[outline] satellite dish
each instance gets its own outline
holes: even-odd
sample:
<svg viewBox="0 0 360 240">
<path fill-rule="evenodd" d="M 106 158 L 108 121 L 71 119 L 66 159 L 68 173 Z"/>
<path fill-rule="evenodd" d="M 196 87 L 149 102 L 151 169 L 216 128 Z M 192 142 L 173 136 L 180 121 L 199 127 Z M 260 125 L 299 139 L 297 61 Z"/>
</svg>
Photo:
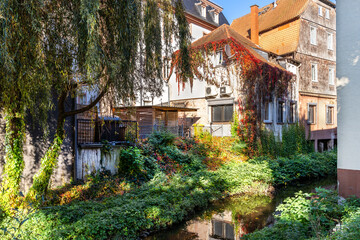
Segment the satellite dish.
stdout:
<svg viewBox="0 0 360 240">
<path fill-rule="evenodd" d="M 231 55 L 231 49 L 230 45 L 226 44 L 228 45 L 225 45 L 225 52 L 228 57 L 228 58 L 232 58 L 235 54 Z"/>
</svg>

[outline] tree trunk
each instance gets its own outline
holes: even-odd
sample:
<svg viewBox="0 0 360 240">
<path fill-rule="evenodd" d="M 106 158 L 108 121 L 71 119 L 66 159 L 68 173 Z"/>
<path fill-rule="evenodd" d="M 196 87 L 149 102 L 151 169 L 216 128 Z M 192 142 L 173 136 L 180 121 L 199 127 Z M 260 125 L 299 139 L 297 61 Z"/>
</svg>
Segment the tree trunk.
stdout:
<svg viewBox="0 0 360 240">
<path fill-rule="evenodd" d="M 52 174 L 57 165 L 59 156 L 61 152 L 61 147 L 65 138 L 64 129 L 65 118 L 63 116 L 59 116 L 56 134 L 52 144 L 45 154 L 41 161 L 41 166 L 37 174 L 33 178 L 33 184 L 29 191 L 27 195 L 27 200 L 33 200 L 40 199 L 46 192 L 48 188 Z"/>
<path fill-rule="evenodd" d="M 25 126 L 24 115 L 23 111 L 18 111 L 15 110 L 11 111 L 6 111 L 5 114 L 6 127 L 5 138 L 5 158 L 4 175 L 3 184 L 4 194 L 2 198 L 3 204 L 8 207 L 11 206 L 15 199 L 19 195 L 21 177 L 24 167 L 23 150 L 23 146 L 25 139 Z"/>
</svg>

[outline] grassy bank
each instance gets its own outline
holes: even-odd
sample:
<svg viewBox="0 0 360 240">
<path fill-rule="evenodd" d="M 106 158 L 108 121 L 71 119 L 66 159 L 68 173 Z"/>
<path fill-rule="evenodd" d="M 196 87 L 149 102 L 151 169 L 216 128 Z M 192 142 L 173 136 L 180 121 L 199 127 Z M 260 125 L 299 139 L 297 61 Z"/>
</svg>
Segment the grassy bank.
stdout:
<svg viewBox="0 0 360 240">
<path fill-rule="evenodd" d="M 94 177 L 84 185 L 67 186 L 52 192 L 46 199 L 46 206 L 29 215 L 23 214 L 19 215 L 15 218 L 8 217 L 3 220 L 1 225 L 6 231 L 0 235 L 1 239 L 10 239 L 14 237 L 29 239 L 135 239 L 145 231 L 151 231 L 163 228 L 185 219 L 197 209 L 205 207 L 210 201 L 234 194 L 247 194 L 264 195 L 269 194 L 273 186 L 288 184 L 294 181 L 336 174 L 336 152 L 319 154 L 299 155 L 288 158 L 259 158 L 243 162 L 243 157 L 231 148 L 235 143 L 230 139 L 175 139 L 172 135 L 159 133 L 154 135 L 147 141 L 137 147 L 124 150 L 121 155 L 122 163 L 119 167 L 120 176 L 113 177 L 99 176 Z"/>
</svg>

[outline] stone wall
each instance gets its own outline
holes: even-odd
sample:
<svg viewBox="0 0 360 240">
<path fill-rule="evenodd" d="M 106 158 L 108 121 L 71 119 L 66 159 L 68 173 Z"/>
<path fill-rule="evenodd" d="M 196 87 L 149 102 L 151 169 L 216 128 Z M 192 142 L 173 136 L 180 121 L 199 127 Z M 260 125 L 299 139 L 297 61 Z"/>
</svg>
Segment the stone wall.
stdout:
<svg viewBox="0 0 360 240">
<path fill-rule="evenodd" d="M 41 159 L 51 144 L 53 140 L 55 133 L 57 112 L 55 111 L 49 114 L 48 125 L 48 131 L 44 131 L 41 126 L 38 125 L 36 121 L 29 117 L 26 120 L 26 141 L 24 145 L 24 159 L 25 165 L 20 186 L 21 186 L 21 190 L 26 192 L 32 186 L 32 179 L 35 173 L 39 170 Z M 73 170 L 75 160 L 74 155 L 74 138 L 75 140 L 74 129 L 75 124 L 74 117 L 71 117 L 66 119 L 65 127 L 66 137 L 63 144 L 57 167 L 52 176 L 51 181 L 51 187 L 59 186 L 69 182 L 74 175 Z M 2 176 L 2 171 L 5 163 L 4 160 L 4 120 L 0 115 L 0 176 Z M 69 102 L 69 108 L 73 107 L 71 99 Z"/>
</svg>

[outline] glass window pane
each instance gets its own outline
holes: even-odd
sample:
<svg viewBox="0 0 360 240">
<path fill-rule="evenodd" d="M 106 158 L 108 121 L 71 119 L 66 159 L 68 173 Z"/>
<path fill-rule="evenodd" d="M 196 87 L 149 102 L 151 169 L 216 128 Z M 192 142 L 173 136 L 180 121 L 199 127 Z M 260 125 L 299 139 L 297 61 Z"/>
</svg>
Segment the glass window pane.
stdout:
<svg viewBox="0 0 360 240">
<path fill-rule="evenodd" d="M 227 105 L 225 106 L 224 107 L 224 111 L 225 111 L 224 115 L 224 119 L 222 119 L 226 122 L 232 121 L 233 115 L 233 105 Z"/>
<path fill-rule="evenodd" d="M 213 106 L 212 109 L 213 109 L 212 114 L 213 112 L 212 117 L 213 122 L 220 122 L 222 119 L 222 108 L 224 107 L 220 106 Z"/>
</svg>

